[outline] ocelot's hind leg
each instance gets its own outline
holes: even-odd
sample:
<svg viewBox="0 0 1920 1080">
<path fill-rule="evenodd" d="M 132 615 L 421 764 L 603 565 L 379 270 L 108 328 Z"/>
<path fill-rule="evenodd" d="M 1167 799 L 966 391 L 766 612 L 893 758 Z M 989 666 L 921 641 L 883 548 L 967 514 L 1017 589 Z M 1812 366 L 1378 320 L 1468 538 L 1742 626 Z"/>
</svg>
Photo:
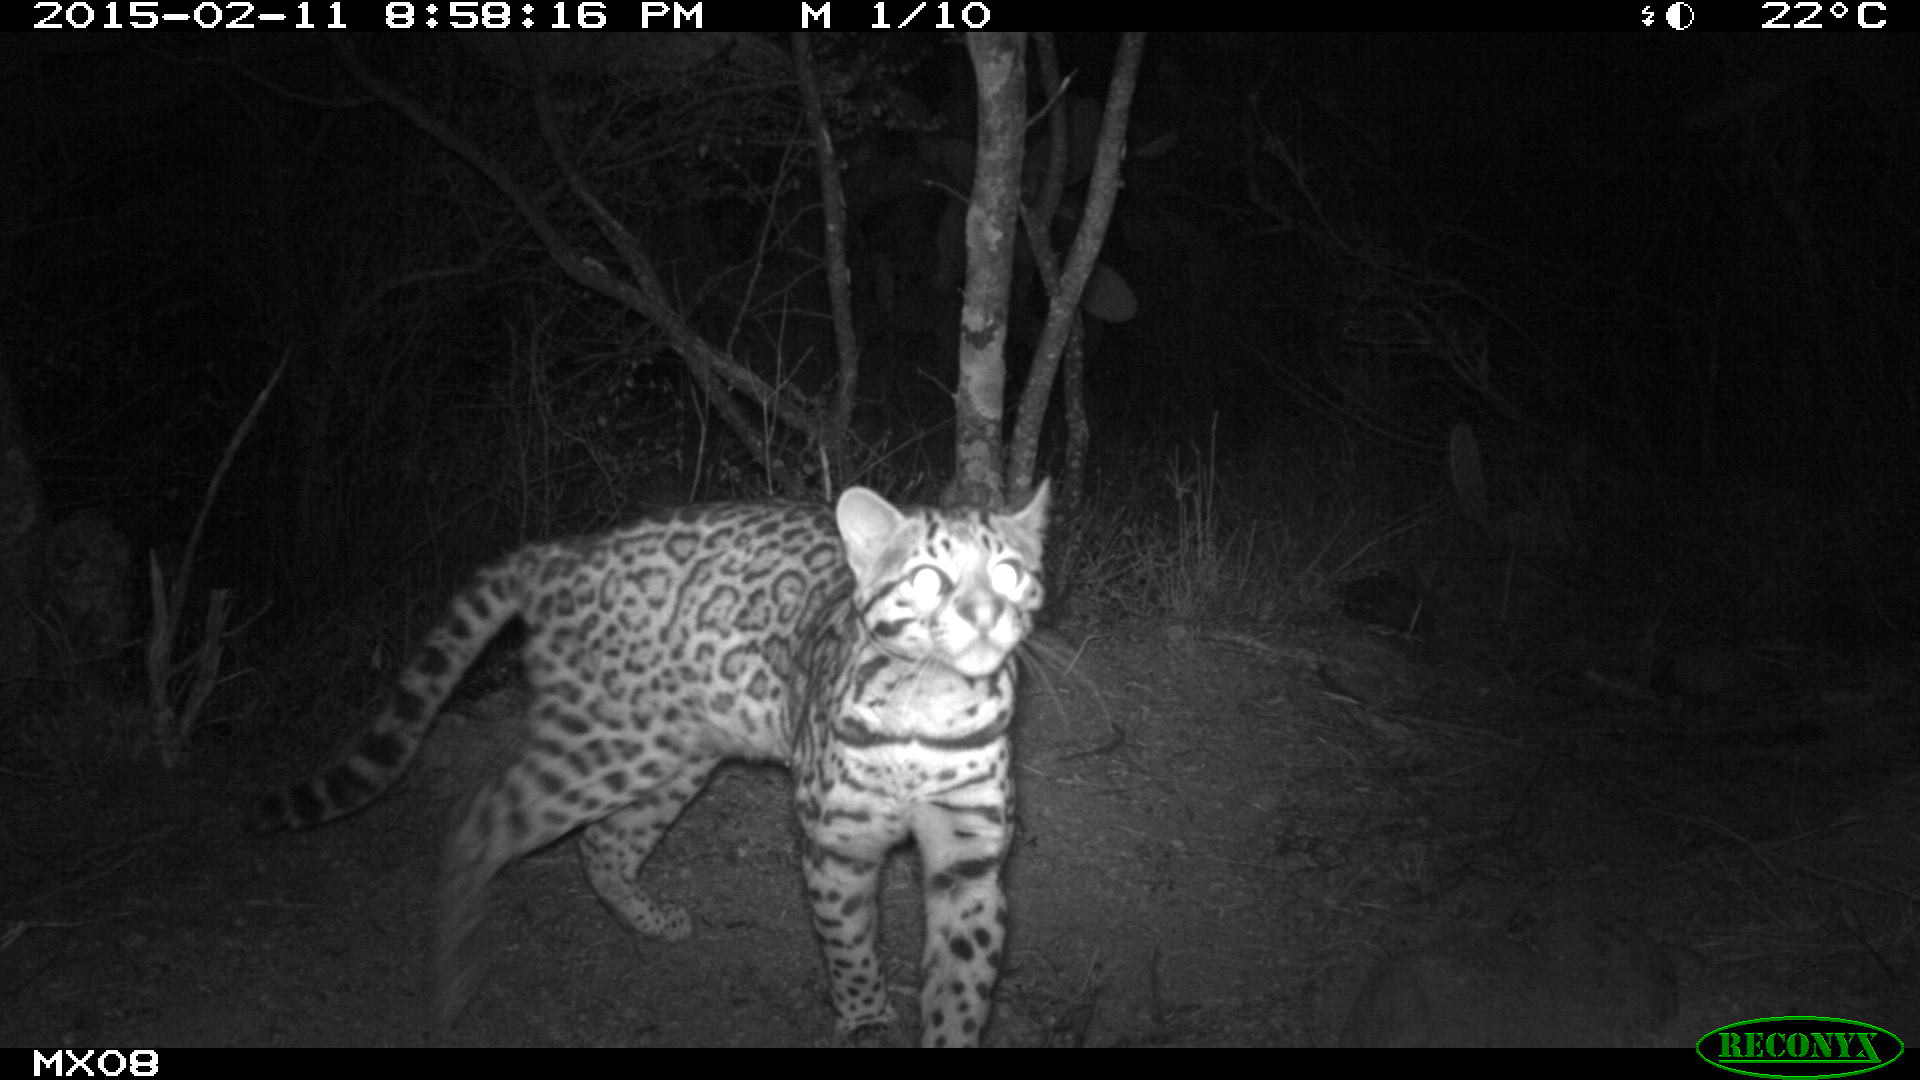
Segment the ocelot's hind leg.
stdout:
<svg viewBox="0 0 1920 1080">
<path fill-rule="evenodd" d="M 590 882 L 605 904 L 629 927 L 642 936 L 674 940 L 688 938 L 692 929 L 690 915 L 684 907 L 658 903 L 642 893 L 635 882 L 640 868 L 662 836 L 688 803 L 704 786 L 716 762 L 710 759 L 685 762 L 681 771 L 669 781 L 586 828 L 579 839 L 579 851 Z"/>
<path fill-rule="evenodd" d="M 648 777 L 640 765 L 629 763 L 591 775 L 580 776 L 576 763 L 536 737 L 528 751 L 499 776 L 483 785 L 463 814 L 448 843 L 442 868 L 439 944 L 435 991 L 435 1018 L 444 1031 L 465 1007 L 484 969 L 472 941 L 484 915 L 486 886 L 509 861 L 558 839 L 580 825 L 592 825 L 583 846 L 597 891 L 636 929 L 668 937 L 685 937 L 691 928 L 684 910 L 659 908 L 634 891 L 630 876 L 687 801 L 700 789 L 713 765 L 711 758 L 687 761 L 665 782 Z"/>
<path fill-rule="evenodd" d="M 440 1030 L 446 1030 L 465 1007 L 486 967 L 476 952 L 474 937 L 484 917 L 486 887 L 505 865 L 520 855 L 553 841 L 586 819 L 571 821 L 556 798 L 531 794 L 540 791 L 541 770 L 524 759 L 481 787 L 462 814 L 446 845 L 441 871 L 440 916 L 434 997 L 434 1019 Z"/>
</svg>

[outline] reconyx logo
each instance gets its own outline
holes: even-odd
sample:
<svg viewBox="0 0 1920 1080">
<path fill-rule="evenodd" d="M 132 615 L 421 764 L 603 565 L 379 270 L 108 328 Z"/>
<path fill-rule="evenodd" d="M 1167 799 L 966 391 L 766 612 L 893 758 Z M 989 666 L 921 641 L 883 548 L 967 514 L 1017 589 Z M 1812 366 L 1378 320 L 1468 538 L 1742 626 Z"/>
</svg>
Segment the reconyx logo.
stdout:
<svg viewBox="0 0 1920 1080">
<path fill-rule="evenodd" d="M 1819 1016 L 1786 1016 L 1755 1019 L 1725 1025 L 1707 1033 L 1696 1043 L 1696 1050 L 1705 1061 L 1728 1071 L 1749 1076 L 1801 1080 L 1851 1076 L 1876 1070 L 1895 1061 L 1905 1051 L 1902 1042 L 1890 1032 L 1864 1022 Z"/>
</svg>

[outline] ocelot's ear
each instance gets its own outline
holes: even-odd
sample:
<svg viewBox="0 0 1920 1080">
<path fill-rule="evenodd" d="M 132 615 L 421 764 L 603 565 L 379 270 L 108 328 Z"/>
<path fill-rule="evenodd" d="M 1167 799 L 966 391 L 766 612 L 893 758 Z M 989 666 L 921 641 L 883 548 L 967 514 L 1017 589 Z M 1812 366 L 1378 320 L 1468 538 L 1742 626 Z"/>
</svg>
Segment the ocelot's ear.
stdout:
<svg viewBox="0 0 1920 1080">
<path fill-rule="evenodd" d="M 1028 492 L 1024 500 L 1016 507 L 1012 505 L 999 516 L 1012 527 L 1029 535 L 1031 545 L 1036 553 L 1042 545 L 1050 502 L 1050 478 L 1046 478 Z"/>
<path fill-rule="evenodd" d="M 839 498 L 836 509 L 836 521 L 847 552 L 849 565 L 857 578 L 866 581 L 905 521 L 904 515 L 884 498 L 870 489 L 856 486 L 845 490 Z"/>
</svg>

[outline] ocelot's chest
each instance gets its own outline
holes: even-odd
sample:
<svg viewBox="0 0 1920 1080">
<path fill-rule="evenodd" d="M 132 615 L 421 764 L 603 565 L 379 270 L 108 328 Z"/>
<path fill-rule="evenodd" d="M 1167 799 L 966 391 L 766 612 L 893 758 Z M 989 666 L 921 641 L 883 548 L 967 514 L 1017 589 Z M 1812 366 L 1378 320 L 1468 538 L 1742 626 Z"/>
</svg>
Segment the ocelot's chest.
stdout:
<svg viewBox="0 0 1920 1080">
<path fill-rule="evenodd" d="M 863 748 L 837 743 L 830 752 L 830 767 L 839 781 L 834 791 L 850 803 L 865 801 L 910 805 L 938 798 L 947 792 L 1004 774 L 1008 756 L 1006 741 L 1003 737 L 975 747 L 958 750 L 912 743 L 892 743 Z"/>
<path fill-rule="evenodd" d="M 910 834 L 919 834 L 963 807 L 992 816 L 996 825 L 1004 825 L 1011 800 L 1008 742 L 1004 736 L 960 751 L 904 742 L 857 746 L 835 741 L 823 748 L 819 759 L 796 766 L 796 793 L 803 819 L 820 823 L 822 841 L 830 848 L 859 857 L 876 858 Z"/>
</svg>

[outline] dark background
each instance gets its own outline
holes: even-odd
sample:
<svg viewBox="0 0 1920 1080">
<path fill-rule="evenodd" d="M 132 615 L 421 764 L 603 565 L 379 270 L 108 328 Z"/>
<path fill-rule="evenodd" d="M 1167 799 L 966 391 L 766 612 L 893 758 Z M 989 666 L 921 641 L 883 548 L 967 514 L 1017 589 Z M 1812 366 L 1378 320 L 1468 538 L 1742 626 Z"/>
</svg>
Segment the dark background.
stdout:
<svg viewBox="0 0 1920 1080">
<path fill-rule="evenodd" d="M 1327 1042 L 1374 959 L 1472 926 L 1457 959 L 1472 970 L 1545 922 L 1616 969 L 1615 936 L 1586 937 L 1593 918 L 1644 917 L 1737 992 L 1705 996 L 1661 1041 L 1766 1010 L 1850 1013 L 1837 990 L 1912 985 L 1911 753 L 1920 365 L 1916 38 L 1899 34 L 1156 34 L 1147 41 L 1099 296 L 1087 300 L 1085 396 L 1092 441 L 1084 491 L 1058 490 L 1037 674 L 1070 719 L 1023 718 L 1023 838 L 1013 883 L 1024 958 L 1002 987 L 1001 1040 L 1035 1045 L 1114 975 L 1093 1042 Z M 722 422 L 661 328 L 561 272 L 553 240 L 631 280 L 541 135 L 529 64 L 545 73 L 563 157 L 647 255 L 686 326 L 769 386 L 816 406 L 834 387 L 817 176 L 784 35 L 468 35 L 355 35 L 351 55 L 420 107 L 413 120 L 381 103 L 318 35 L 33 35 L 0 40 L 0 333 L 8 557 L 38 568 L 16 618 L 42 665 L 0 680 L 0 764 L 14 798 L 0 820 L 0 897 L 15 897 L 0 975 L 37 1039 L 95 1043 L 130 1030 L 222 1043 L 415 1039 L 435 816 L 384 802 L 359 823 L 255 848 L 206 822 L 314 766 L 351 729 L 472 567 L 531 539 L 597 530 L 664 504 L 781 494 L 775 473 L 937 500 L 952 474 L 952 401 L 975 93 L 964 46 L 945 34 L 811 37 L 848 202 L 847 250 L 862 369 L 848 469 L 826 478 L 808 441 L 735 394 L 763 435 L 749 444 Z M 725 980 L 632 946 L 585 901 L 516 900 L 522 976 L 555 991 L 551 1026 L 507 980 L 483 1041 L 646 1041 L 660 1009 L 608 988 L 651 987 L 704 1025 L 660 1039 L 797 1041 L 826 1025 L 775 820 L 785 797 L 771 780 L 737 830 L 724 795 L 667 866 L 699 865 Z M 1058 35 L 1076 133 L 1053 246 L 1071 242 L 1118 34 Z M 1046 303 L 1029 251 L 1016 264 L 1008 385 L 1023 386 Z M 1042 429 L 1040 473 L 1066 476 L 1062 409 Z M 569 865 L 513 887 L 579 891 Z M 497 170 L 488 178 L 422 124 L 451 133 Z M 1804 875 L 1782 871 L 1785 837 L 1808 841 Z M 509 664 L 482 664 L 469 692 L 498 685 Z M 1354 619 L 1393 631 L 1390 648 L 1352 629 Z M 1571 964 L 1592 1000 L 1618 995 Z M 1541 997 L 1499 974 L 1498 993 Z"/>
</svg>

